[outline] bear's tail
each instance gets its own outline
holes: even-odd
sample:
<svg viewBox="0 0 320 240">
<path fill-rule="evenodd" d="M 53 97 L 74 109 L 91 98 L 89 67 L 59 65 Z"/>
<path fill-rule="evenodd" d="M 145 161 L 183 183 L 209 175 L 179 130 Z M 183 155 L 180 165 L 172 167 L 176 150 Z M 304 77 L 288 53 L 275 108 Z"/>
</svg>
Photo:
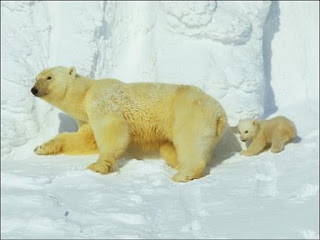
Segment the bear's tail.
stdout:
<svg viewBox="0 0 320 240">
<path fill-rule="evenodd" d="M 227 120 L 226 115 L 219 112 L 216 115 L 215 119 L 216 121 L 216 136 L 220 138 L 224 132 L 225 128 L 226 128 Z"/>
</svg>

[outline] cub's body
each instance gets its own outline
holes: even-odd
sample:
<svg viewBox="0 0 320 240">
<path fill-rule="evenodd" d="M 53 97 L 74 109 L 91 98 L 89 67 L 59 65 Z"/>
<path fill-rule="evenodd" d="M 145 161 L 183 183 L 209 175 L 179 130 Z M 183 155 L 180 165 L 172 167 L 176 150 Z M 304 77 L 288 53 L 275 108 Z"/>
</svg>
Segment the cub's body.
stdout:
<svg viewBox="0 0 320 240">
<path fill-rule="evenodd" d="M 252 138 L 252 142 L 247 150 L 241 152 L 240 154 L 249 156 L 258 154 L 262 151 L 267 147 L 271 146 L 271 151 L 275 153 L 282 151 L 284 148 L 285 144 L 293 140 L 296 136 L 296 129 L 292 121 L 284 117 L 280 116 L 267 120 L 256 120 L 248 119 L 240 121 L 238 126 L 240 137 L 242 141 L 246 141 Z"/>
</svg>

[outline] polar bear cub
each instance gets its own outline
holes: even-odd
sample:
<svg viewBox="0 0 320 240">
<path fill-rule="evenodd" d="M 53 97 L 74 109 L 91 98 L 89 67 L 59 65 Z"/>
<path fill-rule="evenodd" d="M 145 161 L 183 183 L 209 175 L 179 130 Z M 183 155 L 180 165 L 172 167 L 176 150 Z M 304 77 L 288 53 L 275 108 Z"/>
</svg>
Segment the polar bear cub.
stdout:
<svg viewBox="0 0 320 240">
<path fill-rule="evenodd" d="M 271 151 L 274 153 L 278 153 L 284 149 L 285 144 L 293 140 L 296 136 L 296 129 L 292 121 L 284 117 L 280 116 L 267 120 L 256 120 L 250 119 L 240 120 L 238 126 L 241 141 L 245 142 L 251 139 L 253 140 L 248 149 L 240 152 L 241 155 L 251 156 L 256 155 L 263 151 L 266 148 L 271 146 Z"/>
</svg>

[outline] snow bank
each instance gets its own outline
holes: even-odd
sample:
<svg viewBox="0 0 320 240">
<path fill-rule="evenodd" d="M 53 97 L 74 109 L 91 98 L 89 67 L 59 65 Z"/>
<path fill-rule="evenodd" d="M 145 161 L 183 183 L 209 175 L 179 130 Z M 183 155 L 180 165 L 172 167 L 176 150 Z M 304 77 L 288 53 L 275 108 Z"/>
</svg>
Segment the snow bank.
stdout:
<svg viewBox="0 0 320 240">
<path fill-rule="evenodd" d="M 61 128 L 61 116 L 56 110 L 30 95 L 30 89 L 34 82 L 34 76 L 44 68 L 57 65 L 76 66 L 80 74 L 96 78 L 115 77 L 125 82 L 150 81 L 197 85 L 222 103 L 228 115 L 230 124 L 235 126 L 240 118 L 263 116 L 264 90 L 262 45 L 263 25 L 270 6 L 270 2 L 254 2 L 249 4 L 240 2 L 205 2 L 84 2 L 80 4 L 69 2 L 2 2 L 3 32 L 2 95 L 1 104 L 2 118 L 2 156 L 6 156 L 14 148 L 22 145 L 39 134 L 43 136 L 44 132 L 40 131 L 50 125 L 51 135 Z"/>
<path fill-rule="evenodd" d="M 128 238 L 159 239 L 173 239 L 182 238 L 203 239 L 207 238 L 214 239 L 228 238 L 235 239 L 283 239 L 319 238 L 319 150 L 319 130 L 305 125 L 304 118 L 309 118 L 311 127 L 316 125 L 315 112 L 303 107 L 306 103 L 312 104 L 311 101 L 283 109 L 276 114 L 284 114 L 294 119 L 299 129 L 302 140 L 288 145 L 284 151 L 276 155 L 267 152 L 255 157 L 244 157 L 236 155 L 227 158 L 219 165 L 211 169 L 211 173 L 200 179 L 184 184 L 178 184 L 169 179 L 176 172 L 160 160 L 120 160 L 118 164 L 121 171 L 103 176 L 83 169 L 90 163 L 96 160 L 97 156 L 41 156 L 23 157 L 22 154 L 5 162 L 2 167 L 1 180 L 2 199 L 1 204 L 1 238 L 56 239 L 60 238 L 93 239 L 105 238 L 116 239 Z M 31 148 L 29 143 L 24 150 Z"/>
</svg>

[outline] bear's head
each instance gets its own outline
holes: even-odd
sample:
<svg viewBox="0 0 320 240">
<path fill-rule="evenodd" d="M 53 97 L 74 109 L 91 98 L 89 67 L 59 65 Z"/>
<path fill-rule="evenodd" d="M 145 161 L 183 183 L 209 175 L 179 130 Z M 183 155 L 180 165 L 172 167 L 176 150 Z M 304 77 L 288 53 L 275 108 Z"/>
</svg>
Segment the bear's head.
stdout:
<svg viewBox="0 0 320 240">
<path fill-rule="evenodd" d="M 49 68 L 42 71 L 36 76 L 36 81 L 34 85 L 31 90 L 34 95 L 48 101 L 51 99 L 62 99 L 66 92 L 68 84 L 74 79 L 76 78 L 76 69 L 73 67 L 68 68 L 58 66 L 60 67 Z"/>
<path fill-rule="evenodd" d="M 245 142 L 250 139 L 254 138 L 255 135 L 258 130 L 259 124 L 257 120 L 250 119 L 246 119 L 244 120 L 240 120 L 238 126 L 238 128 L 239 132 L 241 141 Z"/>
</svg>

